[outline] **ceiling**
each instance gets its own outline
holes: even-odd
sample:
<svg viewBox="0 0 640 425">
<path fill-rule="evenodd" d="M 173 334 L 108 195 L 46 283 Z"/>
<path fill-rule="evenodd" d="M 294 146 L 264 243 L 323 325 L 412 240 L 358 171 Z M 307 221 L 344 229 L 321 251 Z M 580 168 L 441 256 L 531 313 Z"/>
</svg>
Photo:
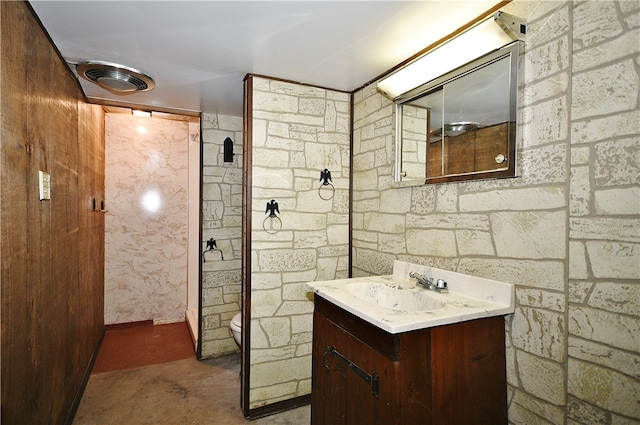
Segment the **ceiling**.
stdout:
<svg viewBox="0 0 640 425">
<path fill-rule="evenodd" d="M 207 112 L 242 117 L 243 79 L 249 73 L 289 80 L 344 91 L 353 91 L 482 14 L 500 2 L 495 0 L 379 1 L 50 1 L 30 1 L 31 5 L 63 57 L 75 72 L 75 63 L 85 60 L 107 61 L 131 67 L 150 75 L 156 81 L 154 90 L 118 96 L 80 77 L 82 88 L 91 102 L 111 105 L 137 106 L 142 109 L 189 113 Z"/>
</svg>

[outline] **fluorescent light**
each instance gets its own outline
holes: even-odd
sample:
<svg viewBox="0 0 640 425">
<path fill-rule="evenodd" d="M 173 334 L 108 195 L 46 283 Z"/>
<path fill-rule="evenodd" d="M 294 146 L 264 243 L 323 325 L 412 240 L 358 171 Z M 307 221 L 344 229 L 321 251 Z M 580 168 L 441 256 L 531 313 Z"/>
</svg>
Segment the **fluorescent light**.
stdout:
<svg viewBox="0 0 640 425">
<path fill-rule="evenodd" d="M 132 115 L 139 117 L 151 117 L 151 112 L 147 111 L 137 110 L 132 110 Z"/>
<path fill-rule="evenodd" d="M 508 44 L 514 40 L 496 20 L 504 18 L 506 14 L 497 11 L 495 15 L 479 23 L 452 39 L 439 46 L 392 74 L 379 81 L 377 85 L 378 89 L 388 97 L 394 99 L 403 94 L 471 61 Z"/>
</svg>

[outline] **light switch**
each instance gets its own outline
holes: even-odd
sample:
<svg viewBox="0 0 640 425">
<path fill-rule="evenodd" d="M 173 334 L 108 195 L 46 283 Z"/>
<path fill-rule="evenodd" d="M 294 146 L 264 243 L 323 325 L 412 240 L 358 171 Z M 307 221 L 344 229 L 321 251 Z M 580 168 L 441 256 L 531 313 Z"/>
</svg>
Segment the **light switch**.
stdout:
<svg viewBox="0 0 640 425">
<path fill-rule="evenodd" d="M 51 183 L 51 179 L 50 174 L 39 170 L 39 200 L 50 200 L 51 192 L 50 193 Z"/>
</svg>

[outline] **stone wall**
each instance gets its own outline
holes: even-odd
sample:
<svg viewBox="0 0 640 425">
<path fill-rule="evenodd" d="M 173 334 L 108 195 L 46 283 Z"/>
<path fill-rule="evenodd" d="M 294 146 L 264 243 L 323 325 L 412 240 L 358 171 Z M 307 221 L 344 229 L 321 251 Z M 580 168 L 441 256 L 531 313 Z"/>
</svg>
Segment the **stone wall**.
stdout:
<svg viewBox="0 0 640 425">
<path fill-rule="evenodd" d="M 346 93 L 251 76 L 253 88 L 250 107 L 252 140 L 246 149 L 251 149 L 250 186 L 252 206 L 250 292 L 250 373 L 249 404 L 250 409 L 309 394 L 311 385 L 312 300 L 305 287 L 307 281 L 345 278 L 348 274 L 350 139 L 350 96 Z M 268 219 L 266 204 L 272 200 L 277 201 L 279 213 L 275 213 L 281 222 L 281 229 L 274 233 L 280 226 L 278 219 Z M 325 168 L 329 170 L 335 193 L 329 186 L 321 188 L 320 174 Z"/>
<path fill-rule="evenodd" d="M 404 172 L 403 181 L 412 180 L 425 181 L 427 175 L 426 171 L 428 143 L 424 143 L 428 136 L 427 132 L 429 121 L 427 108 L 413 106 L 407 104 L 402 107 L 403 122 L 402 131 L 403 148 L 401 153 L 403 167 L 402 172 Z"/>
<path fill-rule="evenodd" d="M 230 332 L 229 324 L 234 315 L 241 311 L 241 261 L 242 177 L 242 118 L 208 113 L 202 113 L 201 120 L 203 151 L 202 158 L 202 250 L 206 250 L 206 242 L 213 237 L 219 252 L 213 251 L 204 253 L 205 260 L 202 264 L 201 286 L 202 321 L 201 350 L 201 358 L 216 357 L 239 350 Z M 232 162 L 224 163 L 223 144 L 227 136 L 233 140 L 235 157 Z"/>
<path fill-rule="evenodd" d="M 529 23 L 520 76 L 518 178 L 392 189 L 394 124 L 392 104 L 371 85 L 354 94 L 353 195 L 353 276 L 391 274 L 394 258 L 509 282 L 516 284 L 516 313 L 507 318 L 507 358 L 509 421 L 514 424 L 624 424 L 640 422 L 640 322 L 638 296 L 640 287 L 639 164 L 640 131 L 638 107 L 638 53 L 640 1 L 609 2 L 528 2 L 515 0 L 502 10 L 525 18 Z"/>
<path fill-rule="evenodd" d="M 570 93 L 570 159 L 569 242 L 567 348 L 567 416 L 569 424 L 605 424 L 640 423 L 640 114 L 639 109 L 640 75 L 640 0 L 613 2 L 579 2 L 567 12 L 573 18 Z"/>
</svg>

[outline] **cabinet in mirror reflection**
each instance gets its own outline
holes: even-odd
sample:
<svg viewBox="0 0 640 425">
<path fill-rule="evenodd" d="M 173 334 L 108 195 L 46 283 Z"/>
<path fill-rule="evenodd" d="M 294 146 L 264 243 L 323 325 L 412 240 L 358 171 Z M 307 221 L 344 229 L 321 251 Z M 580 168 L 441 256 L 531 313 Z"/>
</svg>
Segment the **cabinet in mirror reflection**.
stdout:
<svg viewBox="0 0 640 425">
<path fill-rule="evenodd" d="M 405 94 L 396 100 L 396 157 L 395 180 L 403 186 L 471 179 L 509 177 L 515 176 L 517 81 L 518 44 L 514 43 Z"/>
</svg>

